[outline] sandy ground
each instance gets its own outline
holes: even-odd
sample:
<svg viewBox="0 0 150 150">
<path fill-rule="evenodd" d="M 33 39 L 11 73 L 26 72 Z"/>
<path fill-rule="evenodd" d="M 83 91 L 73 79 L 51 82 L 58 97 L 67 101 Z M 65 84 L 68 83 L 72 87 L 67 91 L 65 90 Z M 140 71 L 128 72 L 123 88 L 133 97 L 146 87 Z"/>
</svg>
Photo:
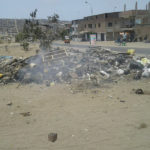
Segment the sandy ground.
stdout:
<svg viewBox="0 0 150 150">
<path fill-rule="evenodd" d="M 71 87 L 71 85 L 56 85 L 52 87 L 47 87 L 44 85 L 31 84 L 18 86 L 17 83 L 6 85 L 0 87 L 0 150 L 101 150 L 150 150 L 150 116 L 149 118 L 150 110 L 150 94 L 141 95 L 137 95 L 132 92 L 132 89 L 141 88 L 149 92 L 150 86 L 150 79 L 144 79 L 139 81 L 127 81 L 122 80 L 117 83 L 112 83 L 100 88 L 88 90 L 84 90 L 76 93 Z M 22 51 L 19 51 L 19 48 L 10 48 L 9 51 L 0 51 L 0 55 L 9 54 L 7 55 L 28 56 L 34 54 L 34 52 L 30 51 L 26 53 Z M 48 135 L 50 132 L 54 132 L 58 133 L 58 140 L 54 143 L 48 141 Z M 27 112 L 30 112 L 31 116 L 24 116 L 21 114 Z"/>
<path fill-rule="evenodd" d="M 35 55 L 35 52 L 38 48 L 39 50 L 38 44 L 30 44 L 29 49 L 29 51 L 24 51 L 22 47 L 21 47 L 19 43 L 13 43 L 9 44 L 7 43 L 3 43 L 5 44 L 0 44 L 0 55 L 7 56 L 22 57 L 28 57 L 34 55 Z"/>
<path fill-rule="evenodd" d="M 12 84 L 1 87 L 0 94 L 0 136 L 0 149 L 3 150 L 57 150 L 92 150 L 90 149 L 99 150 L 150 150 L 150 119 L 149 115 L 150 107 L 150 95 L 137 95 L 131 92 L 133 88 L 150 89 L 150 80 L 143 80 L 145 81 L 121 82 L 114 85 L 111 84 L 104 88 L 94 89 L 73 94 L 70 86 L 64 85 L 58 85 L 51 87 L 47 87 L 44 85 L 37 85 L 33 84 L 29 85 L 23 85 L 17 88 L 17 84 Z M 48 142 L 48 135 L 50 132 L 54 132 L 58 133 L 58 140 L 54 143 Z M 26 112 L 30 112 L 31 116 L 24 117 L 20 114 Z M 145 126 L 140 128 L 140 124 L 145 124 Z M 6 105 L 12 103 L 12 106 Z"/>
</svg>

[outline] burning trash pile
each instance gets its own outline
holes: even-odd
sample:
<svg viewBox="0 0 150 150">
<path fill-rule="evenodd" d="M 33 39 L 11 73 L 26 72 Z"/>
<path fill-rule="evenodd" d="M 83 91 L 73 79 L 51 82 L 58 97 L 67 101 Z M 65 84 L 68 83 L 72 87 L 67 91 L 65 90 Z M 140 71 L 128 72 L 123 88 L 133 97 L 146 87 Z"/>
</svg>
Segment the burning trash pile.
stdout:
<svg viewBox="0 0 150 150">
<path fill-rule="evenodd" d="M 143 77 L 150 77 L 150 60 L 146 58 L 140 57 L 135 58 L 131 55 L 127 53 L 120 53 L 116 52 L 100 47 L 93 47 L 83 52 L 78 51 L 80 50 L 70 49 L 64 49 L 56 48 L 47 53 L 40 53 L 34 56 L 26 58 L 14 58 L 10 56 L 0 56 L 0 83 L 5 84 L 13 82 L 26 83 L 30 83 L 34 82 L 39 84 L 44 83 L 47 85 L 58 83 L 70 83 L 74 80 L 86 80 L 92 82 L 96 85 L 100 84 L 101 81 L 116 78 L 120 76 L 125 76 L 132 75 L 132 78 L 137 80 Z"/>
</svg>

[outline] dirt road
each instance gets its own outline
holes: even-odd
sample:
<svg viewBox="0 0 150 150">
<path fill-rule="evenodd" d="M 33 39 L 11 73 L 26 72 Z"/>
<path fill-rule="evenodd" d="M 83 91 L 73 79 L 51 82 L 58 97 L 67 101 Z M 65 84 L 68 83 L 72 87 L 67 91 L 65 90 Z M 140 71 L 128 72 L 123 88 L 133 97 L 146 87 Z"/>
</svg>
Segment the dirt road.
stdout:
<svg viewBox="0 0 150 150">
<path fill-rule="evenodd" d="M 133 88 L 150 89 L 150 80 L 144 80 L 142 81 L 125 82 L 121 81 L 113 85 L 111 84 L 103 88 L 88 90 L 90 91 L 83 91 L 75 94 L 70 88 L 70 86 L 64 85 L 58 85 L 51 87 L 47 87 L 44 85 L 34 85 L 36 84 L 23 85 L 17 88 L 18 84 L 12 84 L 1 87 L 0 94 L 0 135 L 0 149 L 3 150 L 92 150 L 90 149 L 97 150 L 150 150 L 150 119 L 149 115 L 150 107 L 150 95 L 136 95 L 131 92 Z M 58 133 L 58 140 L 54 143 L 48 142 L 48 135 L 50 132 L 54 132 Z M 26 112 L 30 112 L 30 116 L 24 116 L 21 114 Z"/>
</svg>

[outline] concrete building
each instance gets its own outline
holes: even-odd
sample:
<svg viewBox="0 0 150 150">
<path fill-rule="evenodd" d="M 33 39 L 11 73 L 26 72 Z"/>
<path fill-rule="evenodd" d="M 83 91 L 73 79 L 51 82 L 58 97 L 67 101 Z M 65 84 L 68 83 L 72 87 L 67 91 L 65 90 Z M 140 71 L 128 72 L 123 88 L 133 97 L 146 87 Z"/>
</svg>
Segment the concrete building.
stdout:
<svg viewBox="0 0 150 150">
<path fill-rule="evenodd" d="M 86 17 L 81 21 L 79 25 L 78 25 L 80 30 L 82 29 L 82 31 L 80 31 L 80 34 L 82 34 L 83 41 L 84 40 L 89 40 L 91 32 L 92 34 L 96 34 L 96 37 L 97 41 L 114 40 L 116 40 L 115 39 L 119 33 L 119 31 L 117 30 L 119 26 L 118 27 L 119 19 L 119 12 L 115 12 L 113 13 L 108 13 L 102 14 L 91 16 Z"/>
<path fill-rule="evenodd" d="M 145 15 L 147 15 L 147 11 L 145 10 L 130 10 L 128 11 L 120 12 L 119 16 L 120 20 L 119 18 L 120 22 L 120 30 L 119 28 L 120 32 L 121 32 L 127 33 L 128 37 L 127 35 L 127 40 L 130 41 L 136 41 L 136 36 L 135 31 L 137 26 L 136 25 L 137 16 L 141 17 Z"/>
<path fill-rule="evenodd" d="M 137 40 L 138 41 L 142 41 L 144 40 L 150 42 L 150 7 L 148 11 L 147 9 L 147 14 L 143 15 L 138 15 L 136 16 L 135 25 L 135 36 Z"/>
<path fill-rule="evenodd" d="M 70 34 L 70 35 L 72 38 L 72 40 L 77 41 L 81 41 L 82 39 L 82 35 L 79 33 L 84 30 L 82 27 L 82 21 L 85 21 L 83 19 L 79 19 L 77 20 L 73 20 L 72 23 L 70 31 L 71 31 Z"/>
<path fill-rule="evenodd" d="M 99 41 L 106 41 L 117 40 L 119 37 L 121 32 L 122 33 L 126 33 L 127 35 L 127 39 L 130 41 L 134 41 L 135 39 L 136 24 L 137 16 L 142 17 L 140 16 L 144 16 L 148 14 L 148 11 L 144 10 L 132 10 L 126 11 L 126 10 L 122 12 L 117 12 L 107 13 L 96 15 L 85 17 L 83 19 L 77 20 L 73 20 L 72 23 L 72 27 L 74 28 L 72 33 L 78 37 L 84 41 L 89 41 L 90 39 L 90 34 L 95 34 L 96 36 L 96 40 Z"/>
</svg>

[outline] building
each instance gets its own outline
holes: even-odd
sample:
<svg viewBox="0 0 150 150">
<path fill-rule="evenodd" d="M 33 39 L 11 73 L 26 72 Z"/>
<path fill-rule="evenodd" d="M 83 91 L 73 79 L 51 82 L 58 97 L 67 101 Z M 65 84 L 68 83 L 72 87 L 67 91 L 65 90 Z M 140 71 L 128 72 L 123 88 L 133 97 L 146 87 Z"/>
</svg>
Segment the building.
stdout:
<svg viewBox="0 0 150 150">
<path fill-rule="evenodd" d="M 99 41 L 106 41 L 117 40 L 120 38 L 120 34 L 122 33 L 126 33 L 128 42 L 129 41 L 134 41 L 135 39 L 135 32 L 137 27 L 136 24 L 137 16 L 139 16 L 139 18 L 147 15 L 148 13 L 148 11 L 144 10 L 128 10 L 130 11 L 117 12 L 107 13 L 96 15 L 85 17 L 83 19 L 77 20 L 73 20 L 72 23 L 73 30 L 71 35 L 76 35 L 76 38 L 80 37 L 80 41 L 82 38 L 82 41 L 89 41 L 90 39 L 90 34 L 95 34 L 96 36 L 96 40 Z"/>
<path fill-rule="evenodd" d="M 83 19 L 79 19 L 77 20 L 73 20 L 72 23 L 70 31 L 70 35 L 72 38 L 72 40 L 77 41 L 81 41 L 82 39 L 82 35 L 79 33 L 85 29 L 83 28 L 82 27 L 82 21 L 85 21 Z"/>
<path fill-rule="evenodd" d="M 147 14 L 143 15 L 138 15 L 136 16 L 135 25 L 135 36 L 137 41 L 142 41 L 144 40 L 150 42 L 150 7 L 148 11 L 147 9 Z"/>
<path fill-rule="evenodd" d="M 119 12 L 115 12 L 113 13 L 108 13 L 97 15 L 85 17 L 79 25 L 80 29 L 84 29 L 84 30 L 80 32 L 83 36 L 83 40 L 89 40 L 91 32 L 92 34 L 96 34 L 96 37 L 97 41 L 114 40 L 115 40 L 115 36 L 116 38 L 119 33 L 117 30 L 119 18 Z"/>
<path fill-rule="evenodd" d="M 147 11 L 145 10 L 130 10 L 128 11 L 120 12 L 119 16 L 120 24 L 120 32 L 123 32 L 127 34 L 128 35 L 127 38 L 128 41 L 137 41 L 135 32 L 137 25 L 136 27 L 137 16 L 139 16 L 139 19 L 143 16 L 147 15 Z"/>
</svg>

